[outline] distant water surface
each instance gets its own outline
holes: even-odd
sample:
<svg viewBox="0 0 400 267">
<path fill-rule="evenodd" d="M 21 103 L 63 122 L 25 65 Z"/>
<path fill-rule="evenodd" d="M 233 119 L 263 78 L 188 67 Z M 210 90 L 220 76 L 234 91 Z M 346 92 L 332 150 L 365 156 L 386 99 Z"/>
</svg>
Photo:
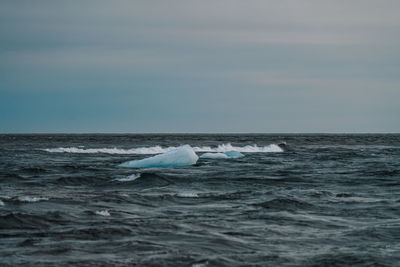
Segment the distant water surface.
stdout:
<svg viewBox="0 0 400 267">
<path fill-rule="evenodd" d="M 232 135 L 167 135 L 88 135 L 0 135 L 0 265 L 94 265 L 229 266 L 251 265 L 271 266 L 400 266 L 400 134 L 374 135 L 262 135 L 254 134 Z M 210 159 L 200 158 L 195 165 L 175 168 L 132 169 L 119 167 L 122 162 L 153 156 L 186 144 L 190 145 L 198 155 L 213 152 L 239 151 L 246 156 L 238 159 L 222 158 Z"/>
</svg>

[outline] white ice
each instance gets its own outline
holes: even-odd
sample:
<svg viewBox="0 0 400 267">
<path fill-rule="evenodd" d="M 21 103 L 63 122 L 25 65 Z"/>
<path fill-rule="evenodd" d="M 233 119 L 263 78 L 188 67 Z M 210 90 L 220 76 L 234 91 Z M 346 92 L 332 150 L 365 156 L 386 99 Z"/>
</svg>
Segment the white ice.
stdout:
<svg viewBox="0 0 400 267">
<path fill-rule="evenodd" d="M 145 168 L 168 167 L 177 167 L 191 165 L 195 164 L 197 162 L 198 158 L 192 147 L 188 145 L 184 145 L 173 150 L 166 152 L 162 154 L 140 160 L 135 160 L 123 163 L 120 165 L 121 167 L 140 168 Z"/>
</svg>

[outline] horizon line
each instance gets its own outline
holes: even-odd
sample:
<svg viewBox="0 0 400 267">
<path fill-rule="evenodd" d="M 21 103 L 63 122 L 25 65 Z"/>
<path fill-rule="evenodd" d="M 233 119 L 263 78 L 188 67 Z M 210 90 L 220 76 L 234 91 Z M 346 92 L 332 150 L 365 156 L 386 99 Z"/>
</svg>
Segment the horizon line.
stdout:
<svg viewBox="0 0 400 267">
<path fill-rule="evenodd" d="M 0 131 L 0 135 L 253 135 L 257 134 L 262 135 L 294 135 L 298 134 L 309 135 L 355 135 L 383 134 L 400 134 L 400 132 L 17 132 L 1 133 Z"/>
</svg>

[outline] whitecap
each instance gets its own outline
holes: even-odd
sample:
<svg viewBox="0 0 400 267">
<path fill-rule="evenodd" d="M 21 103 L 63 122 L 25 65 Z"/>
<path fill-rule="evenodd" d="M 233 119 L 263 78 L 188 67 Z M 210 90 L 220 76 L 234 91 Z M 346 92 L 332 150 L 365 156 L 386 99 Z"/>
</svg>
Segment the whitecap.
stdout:
<svg viewBox="0 0 400 267">
<path fill-rule="evenodd" d="M 158 146 L 146 147 L 132 148 L 128 149 L 116 148 L 83 148 L 80 146 L 78 147 L 65 147 L 53 148 L 41 149 L 44 151 L 52 153 L 80 153 L 91 154 L 95 153 L 114 154 L 159 154 L 168 152 L 180 148 L 175 146 L 165 147 Z M 272 144 L 265 146 L 252 145 L 240 146 L 234 146 L 229 143 L 225 144 L 221 144 L 216 147 L 204 146 L 197 146 L 192 148 L 196 152 L 216 152 L 223 153 L 233 151 L 248 153 L 258 153 L 281 152 L 285 151 L 277 144 Z"/>
<path fill-rule="evenodd" d="M 200 156 L 200 158 L 213 159 L 236 159 L 244 157 L 245 156 L 241 153 L 237 151 L 231 151 L 233 150 L 222 153 L 221 152 L 217 152 L 215 153 L 209 152 L 205 153 Z"/>
<path fill-rule="evenodd" d="M 176 196 L 186 198 L 198 198 L 199 196 L 199 194 L 194 192 L 180 192 L 182 193 L 177 193 Z"/>
<path fill-rule="evenodd" d="M 133 174 L 123 178 L 115 179 L 114 180 L 122 182 L 126 182 L 133 181 L 141 177 L 141 174 L 140 173 L 136 173 L 134 174 Z"/>
<path fill-rule="evenodd" d="M 0 206 L 4 206 L 5 205 L 3 201 L 1 199 L 0 201 Z"/>
<path fill-rule="evenodd" d="M 50 199 L 45 197 L 40 197 L 24 196 L 19 196 L 18 199 L 18 201 L 23 202 L 33 202 L 46 201 Z"/>
<path fill-rule="evenodd" d="M 175 149 L 178 147 L 169 147 L 163 148 L 160 146 L 155 146 L 153 147 L 144 147 L 127 149 L 115 148 L 86 148 L 88 149 L 77 147 L 64 147 L 54 148 L 42 149 L 45 151 L 52 153 L 75 153 L 92 154 L 96 153 L 113 154 L 158 154 L 167 152 Z"/>
<path fill-rule="evenodd" d="M 232 151 L 248 153 L 259 153 L 278 152 L 283 152 L 283 149 L 276 144 L 271 144 L 266 146 L 260 147 L 257 144 L 244 146 L 243 147 L 237 146 L 233 146 L 229 143 L 227 144 L 218 145 L 216 148 L 206 146 L 204 147 L 194 147 L 193 149 L 197 152 L 218 152 L 223 153 Z"/>
<path fill-rule="evenodd" d="M 110 214 L 108 210 L 101 210 L 99 211 L 95 211 L 95 214 L 103 216 L 110 216 Z"/>
</svg>

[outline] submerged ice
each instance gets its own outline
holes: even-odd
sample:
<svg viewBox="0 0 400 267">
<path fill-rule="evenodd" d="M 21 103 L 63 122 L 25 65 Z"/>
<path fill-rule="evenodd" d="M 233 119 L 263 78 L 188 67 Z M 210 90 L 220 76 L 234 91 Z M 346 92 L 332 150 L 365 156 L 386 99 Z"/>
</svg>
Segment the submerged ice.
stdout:
<svg viewBox="0 0 400 267">
<path fill-rule="evenodd" d="M 244 157 L 244 154 L 241 153 L 237 151 L 228 151 L 224 153 L 230 158 L 240 158 Z"/>
<path fill-rule="evenodd" d="M 200 158 L 215 159 L 228 158 L 228 156 L 224 153 L 205 153 L 201 155 Z"/>
<path fill-rule="evenodd" d="M 198 158 L 192 147 L 188 145 L 185 145 L 155 156 L 139 160 L 135 160 L 126 162 L 121 164 L 120 167 L 141 168 L 145 168 L 168 167 L 177 167 L 191 165 L 195 164 L 197 162 Z"/>
</svg>

